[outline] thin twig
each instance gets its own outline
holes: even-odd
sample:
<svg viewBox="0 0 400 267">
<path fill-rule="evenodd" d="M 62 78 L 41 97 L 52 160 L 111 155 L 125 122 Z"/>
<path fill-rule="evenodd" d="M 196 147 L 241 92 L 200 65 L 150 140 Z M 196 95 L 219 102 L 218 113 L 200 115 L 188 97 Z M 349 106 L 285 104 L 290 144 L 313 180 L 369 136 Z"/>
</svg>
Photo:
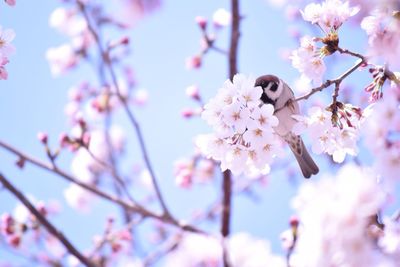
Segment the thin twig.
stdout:
<svg viewBox="0 0 400 267">
<path fill-rule="evenodd" d="M 108 53 L 103 47 L 99 36 L 91 21 L 86 7 L 84 3 L 80 0 L 76 0 L 77 3 L 87 23 L 89 30 L 93 36 L 106 67 L 111 77 L 112 83 L 116 90 L 117 96 L 121 103 L 129 119 L 135 130 L 139 143 L 144 162 L 149 172 L 155 192 L 165 215 L 165 216 L 173 218 L 167 207 L 163 197 L 154 172 L 152 165 L 150 161 L 144 141 L 143 135 L 139 124 L 136 119 L 125 98 L 121 93 L 113 66 Z"/>
<path fill-rule="evenodd" d="M 63 233 L 53 226 L 32 204 L 29 200 L 0 173 L 0 181 L 4 186 L 6 188 L 31 212 L 46 229 L 50 233 L 61 242 L 68 251 L 73 255 L 80 260 L 83 265 L 90 267 L 95 267 L 96 265 L 87 258 L 76 249 L 74 245 L 63 235 Z"/>
<path fill-rule="evenodd" d="M 312 89 L 311 90 L 310 92 L 306 94 L 295 99 L 295 101 L 305 100 L 309 98 L 312 95 L 318 92 L 322 91 L 330 86 L 330 85 L 335 84 L 340 84 L 345 78 L 356 70 L 362 65 L 366 62 L 365 61 L 361 59 L 354 65 L 340 76 L 337 78 L 333 80 L 328 80 L 326 81 L 321 85 Z"/>
<path fill-rule="evenodd" d="M 28 162 L 40 168 L 62 177 L 68 181 L 73 183 L 104 199 L 116 204 L 126 209 L 139 214 L 145 217 L 149 218 L 153 218 L 165 223 L 173 225 L 182 230 L 203 234 L 207 233 L 195 227 L 181 222 L 175 219 L 165 215 L 161 213 L 161 215 L 147 209 L 139 204 L 135 203 L 129 203 L 119 198 L 109 194 L 89 184 L 83 182 L 71 175 L 57 167 L 56 165 L 48 164 L 30 156 L 5 143 L 0 140 L 0 147 L 2 147 L 8 151 L 16 155 L 25 162 Z"/>
</svg>

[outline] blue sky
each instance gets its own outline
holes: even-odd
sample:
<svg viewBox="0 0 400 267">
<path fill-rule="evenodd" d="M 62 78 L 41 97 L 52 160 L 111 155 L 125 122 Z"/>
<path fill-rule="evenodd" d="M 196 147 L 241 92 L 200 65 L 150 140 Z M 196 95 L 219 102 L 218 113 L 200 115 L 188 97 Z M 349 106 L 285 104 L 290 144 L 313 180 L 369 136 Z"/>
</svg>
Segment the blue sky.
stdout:
<svg viewBox="0 0 400 267">
<path fill-rule="evenodd" d="M 185 69 L 185 58 L 198 53 L 201 33 L 194 21 L 196 15 L 211 17 L 214 11 L 221 7 L 229 8 L 229 1 L 182 1 L 164 0 L 162 8 L 140 22 L 131 32 L 132 56 L 126 59 L 134 68 L 139 88 L 147 89 L 150 97 L 147 107 L 134 110 L 142 127 L 149 152 L 167 202 L 174 214 L 183 218 L 196 208 L 202 207 L 217 197 L 219 184 L 215 183 L 186 191 L 175 187 L 172 161 L 192 153 L 193 136 L 211 131 L 199 118 L 188 121 L 181 118 L 180 111 L 185 107 L 196 105 L 185 96 L 185 87 L 197 83 L 205 100 L 212 97 L 227 77 L 227 59 L 220 54 L 214 53 L 207 54 L 202 69 L 191 71 Z M 10 8 L 4 4 L 0 6 L 0 24 L 5 28 L 13 28 L 17 35 L 14 43 L 18 51 L 10 59 L 8 81 L 0 81 L 0 139 L 38 158 L 46 159 L 43 149 L 36 137 L 37 131 L 45 131 L 49 133 L 51 144 L 56 144 L 59 133 L 68 129 L 67 120 L 63 112 L 69 88 L 91 74 L 89 68 L 85 67 L 58 78 L 52 77 L 44 54 L 50 46 L 57 46 L 68 40 L 48 26 L 48 18 L 52 10 L 58 6 L 57 0 L 39 4 L 35 1 L 19 1 L 16 7 Z M 288 24 L 281 10 L 272 8 L 264 0 L 252 1 L 241 1 L 242 20 L 238 62 L 240 72 L 257 76 L 268 73 L 275 73 L 291 83 L 298 72 L 279 56 L 280 47 L 296 48 L 296 44 L 288 35 Z M 60 196 L 67 183 L 55 176 L 28 165 L 22 170 L 15 167 L 15 157 L 0 149 L 0 170 L 24 192 L 43 200 L 61 199 L 64 211 L 52 221 L 63 230 L 80 249 L 90 246 L 91 235 L 102 232 L 103 223 L 93 226 L 93 222 L 99 222 L 111 213 L 117 214 L 118 210 L 101 201 L 95 205 L 90 215 L 76 213 L 67 207 Z M 290 215 L 289 201 L 296 191 L 296 186 L 292 184 L 280 172 L 272 172 L 268 185 L 257 190 L 261 198 L 258 204 L 242 196 L 234 198 L 232 224 L 234 232 L 245 231 L 271 242 L 276 253 L 280 251 L 279 234 L 287 228 L 287 221 Z M 12 210 L 15 205 L 14 199 L 3 190 L 0 194 L 0 213 Z M 365 36 L 356 34 L 342 42 L 347 48 L 359 48 L 359 41 Z M 217 43 L 219 47 L 227 48 L 228 30 L 222 30 Z M 20 262 L 0 248 L 0 259 Z M 132 129 L 123 118 L 120 123 L 126 128 L 128 137 L 135 138 Z M 61 160 L 63 168 L 68 170 L 70 155 L 64 155 Z M 140 157 L 132 151 L 130 160 L 140 163 Z M 339 73 L 344 69 L 336 65 L 331 74 Z M 321 157 L 316 160 L 322 164 L 325 158 Z M 352 59 L 344 63 L 352 64 Z M 140 238 L 147 239 L 144 233 Z"/>
</svg>

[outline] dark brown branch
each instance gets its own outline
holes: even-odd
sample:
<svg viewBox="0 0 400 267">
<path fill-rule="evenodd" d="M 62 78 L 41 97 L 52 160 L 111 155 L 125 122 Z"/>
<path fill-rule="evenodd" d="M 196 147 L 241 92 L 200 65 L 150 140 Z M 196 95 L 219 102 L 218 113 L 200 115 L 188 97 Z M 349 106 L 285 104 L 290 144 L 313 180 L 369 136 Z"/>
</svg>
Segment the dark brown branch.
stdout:
<svg viewBox="0 0 400 267">
<path fill-rule="evenodd" d="M 89 30 L 93 36 L 97 45 L 99 52 L 111 77 L 112 83 L 116 90 L 117 96 L 123 107 L 129 119 L 135 130 L 139 143 L 144 162 L 149 172 L 155 192 L 165 215 L 173 220 L 172 216 L 167 207 L 163 197 L 159 186 L 151 163 L 148 155 L 143 136 L 140 126 L 135 117 L 126 100 L 122 94 L 121 94 L 117 79 L 112 63 L 110 59 L 109 54 L 103 47 L 99 36 L 91 21 L 85 4 L 80 1 L 82 0 L 77 0 L 77 3 L 87 23 Z"/>
<path fill-rule="evenodd" d="M 63 234 L 63 233 L 53 226 L 32 204 L 19 190 L 15 187 L 0 173 L 0 181 L 3 185 L 6 188 L 29 210 L 46 229 L 50 233 L 59 240 L 70 253 L 80 260 L 83 265 L 90 267 L 95 267 L 96 265 L 87 258 L 76 249 L 72 244 Z"/>
<path fill-rule="evenodd" d="M 197 233 L 206 234 L 205 232 L 193 226 L 180 222 L 174 218 L 172 218 L 163 214 L 158 214 L 149 210 L 142 206 L 138 204 L 133 203 L 129 203 L 119 198 L 102 191 L 99 189 L 83 182 L 71 175 L 60 169 L 54 164 L 48 164 L 21 152 L 8 144 L 5 143 L 0 140 L 0 147 L 2 147 L 8 151 L 16 155 L 25 162 L 28 162 L 40 168 L 62 177 L 68 181 L 73 183 L 104 199 L 109 201 L 122 207 L 128 210 L 139 214 L 143 216 L 143 217 L 156 219 L 162 222 L 170 224 L 175 226 L 183 230 Z"/>
<path fill-rule="evenodd" d="M 347 54 L 360 59 L 364 62 L 367 62 L 366 58 L 362 55 L 358 53 L 353 52 L 347 49 L 345 49 L 338 47 L 337 50 L 338 51 L 343 54 Z"/>
<path fill-rule="evenodd" d="M 232 203 L 232 176 L 230 171 L 226 169 L 223 173 L 222 192 L 223 190 L 222 207 L 221 232 L 224 239 L 222 244 L 223 248 L 223 263 L 224 267 L 228 267 L 230 266 L 228 258 L 228 254 L 225 245 L 225 238 L 229 236 L 230 232 L 231 209 Z M 240 33 L 239 29 L 240 21 L 239 4 L 239 0 L 231 0 L 232 25 L 231 28 L 230 44 L 228 61 L 229 69 L 229 78 L 232 80 L 234 76 L 238 71 L 237 62 L 238 48 Z"/>
<path fill-rule="evenodd" d="M 234 75 L 238 72 L 237 63 L 237 58 L 239 39 L 240 35 L 239 26 L 240 22 L 239 5 L 239 0 L 231 0 L 231 1 L 232 23 L 230 41 L 229 58 L 229 78 L 232 79 Z"/>
</svg>

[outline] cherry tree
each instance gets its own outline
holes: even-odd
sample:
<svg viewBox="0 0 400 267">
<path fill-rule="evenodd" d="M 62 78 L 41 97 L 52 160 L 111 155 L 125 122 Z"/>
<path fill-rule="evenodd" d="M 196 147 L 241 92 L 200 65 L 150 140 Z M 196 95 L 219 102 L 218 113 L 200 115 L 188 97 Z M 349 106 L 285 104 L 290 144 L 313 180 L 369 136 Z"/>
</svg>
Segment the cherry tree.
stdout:
<svg viewBox="0 0 400 267">
<path fill-rule="evenodd" d="M 281 59 L 297 72 L 295 81 L 283 81 L 284 74 L 272 73 L 253 74 L 251 69 L 241 69 L 238 61 L 241 41 L 247 36 L 240 26 L 248 18 L 242 13 L 240 0 L 230 0 L 228 9 L 220 8 L 210 15 L 193 17 L 193 27 L 200 31 L 201 40 L 198 52 L 186 58 L 185 67 L 192 72 L 214 66 L 206 64 L 211 53 L 218 54 L 227 67 L 227 77 L 220 77 L 220 86 L 213 89 L 210 99 L 206 99 L 200 86 L 189 84 L 185 91 L 195 107 L 182 109 L 182 118 L 207 125 L 208 132 L 200 132 L 195 136 L 191 155 L 177 159 L 172 165 L 176 186 L 181 190 L 193 190 L 203 184 L 209 184 L 220 194 L 212 203 L 184 218 L 174 212 L 160 181 L 165 174 L 159 175 L 147 145 L 151 142 L 143 129 L 137 111 L 149 100 L 148 91 L 137 87 L 138 76 L 127 58 L 134 46 L 129 34 L 139 20 L 163 8 L 159 0 L 121 0 L 114 3 L 91 0 L 63 0 L 49 16 L 49 25 L 66 38 L 67 42 L 48 48 L 45 56 L 54 77 L 67 76 L 88 67 L 93 76 L 78 81 L 68 90 L 68 100 L 64 107 L 69 130 L 60 132 L 57 143 L 44 129 L 36 135 L 47 160 L 42 160 L 6 140 L 0 140 L 1 152 L 12 155 L 18 168 L 35 167 L 67 182 L 60 198 L 76 213 L 92 213 L 95 201 L 103 201 L 118 210 L 119 215 L 91 223 L 102 226 L 103 232 L 85 237 L 92 245 L 83 248 L 63 232 L 63 225 L 53 220 L 61 210 L 60 202 L 43 200 L 20 189 L 5 169 L 0 169 L 1 194 L 12 194 L 16 204 L 14 210 L 0 210 L 1 247 L 18 257 L 26 259 L 30 266 L 129 266 L 238 267 L 285 266 L 296 267 L 347 266 L 396 267 L 400 259 L 400 215 L 395 204 L 400 170 L 400 41 L 400 4 L 394 0 L 377 1 L 335 0 L 312 1 L 294 0 L 270 1 L 264 5 L 278 5 L 290 26 L 290 36 L 297 45 L 281 51 Z M 255 198 L 254 191 L 277 173 L 296 187 L 297 193 L 289 199 L 293 216 L 286 218 L 287 225 L 279 237 L 281 241 L 283 253 L 274 252 L 267 238 L 254 236 L 251 232 L 236 232 L 232 230 L 235 196 L 242 194 Z M 296 146 L 278 130 L 288 120 L 290 136 L 302 136 L 306 146 L 319 166 L 319 173 L 305 180 L 298 166 L 291 167 L 294 156 L 287 152 L 289 147 L 296 154 Z M 23 74 L 7 71 L 16 49 L 13 43 L 15 31 L 0 25 L 0 80 L 12 79 Z M 355 49 L 346 46 L 354 41 L 344 30 L 365 36 L 365 42 Z M 144 232 L 152 238 L 145 250 L 139 247 L 137 235 Z M 257 77 L 266 74 L 276 75 L 275 84 L 259 84 Z M 130 150 L 141 156 L 140 165 L 129 161 Z M 25 3 L 5 0 L 7 12 L 13 12 L 11 7 Z M 227 43 L 220 39 L 223 33 L 228 34 Z M 154 120 L 162 120 L 162 114 L 155 114 Z M 71 158 L 67 164 L 61 158 L 66 155 Z M 273 43 L 275 36 L 265 36 Z M 14 266 L 12 261 L 0 266 Z M 169 142 L 180 142 L 168 136 Z M 254 220 L 263 215 L 254 214 Z"/>
</svg>

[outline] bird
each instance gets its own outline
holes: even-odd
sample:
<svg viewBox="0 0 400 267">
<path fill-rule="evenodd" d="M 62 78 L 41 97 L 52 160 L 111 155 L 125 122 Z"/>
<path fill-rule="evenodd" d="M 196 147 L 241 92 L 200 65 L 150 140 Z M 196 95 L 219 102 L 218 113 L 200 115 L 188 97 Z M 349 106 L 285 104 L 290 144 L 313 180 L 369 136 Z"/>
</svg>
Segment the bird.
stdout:
<svg viewBox="0 0 400 267">
<path fill-rule="evenodd" d="M 294 94 L 292 90 L 283 80 L 276 76 L 271 74 L 258 77 L 255 82 L 255 87 L 259 86 L 262 88 L 263 92 L 260 98 L 262 104 L 270 104 L 274 106 L 274 115 L 279 119 L 279 124 L 273 130 L 288 144 L 296 159 L 303 175 L 305 178 L 309 178 L 319 172 L 319 169 L 307 150 L 301 137 L 292 132 L 293 126 L 297 122 L 291 115 L 300 115 L 300 109 L 298 104 L 295 100 Z"/>
</svg>

